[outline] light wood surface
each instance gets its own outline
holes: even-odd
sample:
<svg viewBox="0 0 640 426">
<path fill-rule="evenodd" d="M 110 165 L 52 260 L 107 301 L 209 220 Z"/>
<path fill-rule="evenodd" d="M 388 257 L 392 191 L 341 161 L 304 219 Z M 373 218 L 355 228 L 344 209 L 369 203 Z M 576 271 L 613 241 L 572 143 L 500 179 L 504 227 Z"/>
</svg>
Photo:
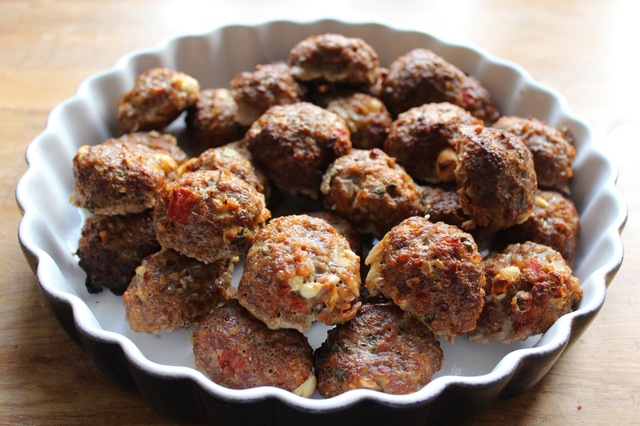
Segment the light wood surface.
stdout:
<svg viewBox="0 0 640 426">
<path fill-rule="evenodd" d="M 25 169 L 24 152 L 28 142 L 43 130 L 48 112 L 58 103 L 72 95 L 83 78 L 112 66 L 120 56 L 134 49 L 150 46 L 175 32 L 203 30 L 227 22 L 245 22 L 269 18 L 349 17 L 361 20 L 385 20 L 400 26 L 418 27 L 449 40 L 471 42 L 500 57 L 519 63 L 539 81 L 562 91 L 572 109 L 592 123 L 598 141 L 619 165 L 619 186 L 629 205 L 630 217 L 623 235 L 626 251 L 625 262 L 610 287 L 606 303 L 595 321 L 534 389 L 513 399 L 497 402 L 476 424 L 638 424 L 640 420 L 640 300 L 638 289 L 640 242 L 640 226 L 636 219 L 640 204 L 640 169 L 636 163 L 640 153 L 640 86 L 636 81 L 640 64 L 640 51 L 636 42 L 640 37 L 640 3 L 635 0 L 602 0 L 370 1 L 352 2 L 324 0 L 319 11 L 304 6 L 318 3 L 279 0 L 219 2 L 164 0 L 57 1 L 33 0 L 0 0 L 0 158 L 4 159 L 0 172 L 0 424 L 172 424 L 152 410 L 137 392 L 120 388 L 99 372 L 87 353 L 69 339 L 47 308 L 16 240 L 20 214 L 14 199 L 15 184 Z"/>
</svg>

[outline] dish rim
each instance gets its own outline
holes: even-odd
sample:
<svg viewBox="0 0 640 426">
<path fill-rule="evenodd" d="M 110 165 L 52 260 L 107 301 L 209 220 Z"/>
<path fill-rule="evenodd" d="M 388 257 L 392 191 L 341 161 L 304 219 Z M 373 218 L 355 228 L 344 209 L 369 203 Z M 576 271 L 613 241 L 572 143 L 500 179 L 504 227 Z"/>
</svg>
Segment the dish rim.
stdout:
<svg viewBox="0 0 640 426">
<path fill-rule="evenodd" d="M 593 141 L 593 132 L 589 124 L 570 110 L 563 95 L 550 87 L 535 81 L 527 71 L 517 64 L 495 56 L 471 43 L 451 42 L 423 30 L 395 26 L 386 22 L 327 19 L 305 20 L 270 20 L 216 26 L 206 31 L 173 35 L 150 47 L 135 50 L 121 57 L 111 68 L 93 75 L 82 81 L 74 95 L 56 106 L 50 113 L 44 130 L 29 145 L 26 152 L 28 167 L 16 188 L 16 200 L 23 214 L 19 227 L 18 236 L 26 256 L 31 258 L 39 285 L 45 297 L 56 302 L 69 305 L 72 310 L 76 329 L 97 341 L 117 344 L 132 365 L 157 377 L 168 379 L 189 379 L 213 396 L 231 402 L 252 402 L 274 397 L 296 409 L 312 412 L 321 412 L 345 409 L 364 400 L 372 400 L 391 407 L 405 407 L 433 403 L 448 387 L 455 386 L 471 389 L 484 389 L 506 380 L 513 375 L 526 359 L 547 356 L 562 351 L 577 337 L 572 334 L 574 320 L 593 320 L 605 301 L 607 287 L 622 263 L 624 256 L 621 235 L 628 213 L 623 200 L 615 186 L 617 170 L 610 160 Z M 142 55 L 153 55 L 166 50 L 179 39 L 209 36 L 219 30 L 235 26 L 252 28 L 283 23 L 299 25 L 365 25 L 383 26 L 395 32 L 418 32 L 449 48 L 463 48 L 480 56 L 491 64 L 495 64 L 515 70 L 528 85 L 553 97 L 568 119 L 575 121 L 586 128 L 588 137 L 582 149 L 605 162 L 611 171 L 598 189 L 611 196 L 615 207 L 615 215 L 601 237 L 612 243 L 613 253 L 601 267 L 591 273 L 588 278 L 603 283 L 596 298 L 590 304 L 560 318 L 554 327 L 560 328 L 559 337 L 538 347 L 518 349 L 507 354 L 489 373 L 476 376 L 442 376 L 435 379 L 421 390 L 408 395 L 391 395 L 368 390 L 355 390 L 330 399 L 307 399 L 275 387 L 263 387 L 244 390 L 230 390 L 214 383 L 199 371 L 186 367 L 162 365 L 147 359 L 135 343 L 123 335 L 97 327 L 83 321 L 91 310 L 78 296 L 64 291 L 52 284 L 48 274 L 58 266 L 50 255 L 34 241 L 31 225 L 37 217 L 29 194 L 25 192 L 26 182 L 36 174 L 36 151 L 49 137 L 56 136 L 62 112 L 86 98 L 91 85 L 108 76 L 126 69 L 131 62 Z"/>
</svg>

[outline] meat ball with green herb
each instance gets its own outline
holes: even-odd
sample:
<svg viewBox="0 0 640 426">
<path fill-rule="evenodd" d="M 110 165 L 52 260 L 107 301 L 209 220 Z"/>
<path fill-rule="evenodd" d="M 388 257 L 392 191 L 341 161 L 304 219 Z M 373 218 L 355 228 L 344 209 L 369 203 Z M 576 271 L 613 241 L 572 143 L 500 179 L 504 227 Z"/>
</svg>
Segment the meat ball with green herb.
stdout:
<svg viewBox="0 0 640 426">
<path fill-rule="evenodd" d="M 418 214 L 421 210 L 419 189 L 413 180 L 397 162 L 378 148 L 371 150 L 361 150 L 355 149 L 349 154 L 338 158 L 328 169 L 323 178 L 321 189 L 326 207 L 349 219 L 361 233 L 370 233 L 381 238 L 390 229 L 408 217 Z"/>
<path fill-rule="evenodd" d="M 182 329 L 197 323 L 200 318 L 219 304 L 225 302 L 236 290 L 231 286 L 231 278 L 234 264 L 228 259 L 206 264 L 170 249 L 163 249 L 143 259 L 123 296 L 123 302 L 126 318 L 132 330 L 138 332 L 157 333 Z"/>
<path fill-rule="evenodd" d="M 187 134 L 190 138 L 190 144 L 197 155 L 207 149 L 224 145 L 236 141 L 242 137 L 246 129 L 235 121 L 238 107 L 230 90 L 225 88 L 215 88 L 200 91 L 197 102 L 188 110 L 185 118 Z"/>
<path fill-rule="evenodd" d="M 492 128 L 465 128 L 459 148 L 458 162 L 454 171 L 463 212 L 473 220 L 467 225 L 470 230 L 476 226 L 486 227 L 494 231 L 505 229 L 523 222 L 528 218 L 532 211 L 537 188 L 537 179 L 531 153 L 518 137 L 506 131 Z"/>
<path fill-rule="evenodd" d="M 484 307 L 476 328 L 469 335 L 470 339 L 481 342 L 498 341 L 509 343 L 526 339 L 531 336 L 546 332 L 559 318 L 577 308 L 583 293 L 578 279 L 572 275 L 572 270 L 558 252 L 547 246 L 532 242 L 511 245 L 501 252 L 491 254 L 485 261 L 486 281 Z"/>
<path fill-rule="evenodd" d="M 234 301 L 213 309 L 200 322 L 191 337 L 196 368 L 206 374 L 214 382 L 222 386 L 233 389 L 244 389 L 262 386 L 272 386 L 284 389 L 304 397 L 310 397 L 315 390 L 316 378 L 313 372 L 313 351 L 305 336 L 297 330 L 287 329 L 271 330 Z"/>
<path fill-rule="evenodd" d="M 269 108 L 251 127 L 245 136 L 245 140 L 255 162 L 267 175 L 277 187 L 294 195 L 301 194 L 316 200 L 318 199 L 322 177 L 328 165 L 337 158 L 351 151 L 351 143 L 347 126 L 337 115 L 313 104 L 302 102 L 289 105 L 280 105 Z"/>
<path fill-rule="evenodd" d="M 382 294 L 430 328 L 435 334 L 451 340 L 456 336 L 474 329 L 481 312 L 483 303 L 485 278 L 482 257 L 472 236 L 457 227 L 440 222 L 434 223 L 423 217 L 416 216 L 407 219 L 389 231 L 371 250 L 365 261 L 370 267 L 366 280 L 366 286 L 372 296 Z"/>
<path fill-rule="evenodd" d="M 502 117 L 494 123 L 493 127 L 508 131 L 518 136 L 532 153 L 539 187 L 561 191 L 567 195 L 570 191 L 569 185 L 573 177 L 573 169 L 572 165 L 575 157 L 575 149 L 566 132 L 562 131 L 534 118 L 526 118 L 510 116 Z"/>
<path fill-rule="evenodd" d="M 239 74 L 231 81 L 232 93 L 238 107 L 235 119 L 238 123 L 244 126 L 249 126 L 256 120 L 271 106 L 297 103 L 302 101 L 304 94 L 304 90 L 293 77 L 286 63 L 282 62 L 276 62 L 267 64 L 258 64 L 252 72 L 243 72 Z"/>
<path fill-rule="evenodd" d="M 369 389 L 391 394 L 406 394 L 417 391 L 431 381 L 433 374 L 440 370 L 443 362 L 443 354 L 438 341 L 430 330 L 410 315 L 392 304 L 371 304 L 362 306 L 353 319 L 330 330 L 326 340 L 315 352 L 314 361 L 317 378 L 317 389 L 322 397 L 332 397 L 354 389 Z"/>
<path fill-rule="evenodd" d="M 159 194 L 165 185 L 172 177 L 179 164 L 177 160 L 165 150 L 157 149 L 131 141 L 129 135 L 94 146 L 85 145 L 80 147 L 73 160 L 74 191 L 71 197 L 72 204 L 98 214 L 122 214 L 139 213 L 155 206 Z"/>
<path fill-rule="evenodd" d="M 394 60 L 389 66 L 387 74 L 382 84 L 381 98 L 394 117 L 410 108 L 433 102 L 448 102 L 461 107 L 485 122 L 491 123 L 497 119 L 499 114 L 487 89 L 474 77 L 466 75 L 463 71 L 428 49 L 417 48 L 410 51 Z"/>
<path fill-rule="evenodd" d="M 135 78 L 134 86 L 129 92 L 125 93 L 118 104 L 117 119 L 123 133 L 153 130 L 163 130 L 184 111 L 195 104 L 200 90 L 199 82 L 194 78 L 182 72 L 175 71 L 167 68 L 157 67 L 144 72 Z"/>
<path fill-rule="evenodd" d="M 243 273 L 238 286 L 238 300 L 247 309 L 271 328 L 292 328 L 302 331 L 309 329 L 315 320 L 331 325 L 347 321 L 353 317 L 360 306 L 359 297 L 360 279 L 360 258 L 351 249 L 346 239 L 324 220 L 301 214 L 274 218 L 258 233 L 246 256 Z"/>
<path fill-rule="evenodd" d="M 165 247 L 173 249 L 185 255 L 207 263 L 238 257 L 244 252 L 256 234 L 270 217 L 270 211 L 266 208 L 264 195 L 249 184 L 226 170 L 200 170 L 186 173 L 168 185 L 155 211 L 156 224 L 158 241 Z"/>
<path fill-rule="evenodd" d="M 76 254 L 79 258 L 79 265 L 86 273 L 86 287 L 90 293 L 97 293 L 106 288 L 119 295 L 125 291 L 135 273 L 135 269 L 145 257 L 156 252 L 161 248 L 156 238 L 152 212 L 149 210 L 141 213 L 125 215 L 92 215 L 87 217 L 83 225 Z"/>
</svg>

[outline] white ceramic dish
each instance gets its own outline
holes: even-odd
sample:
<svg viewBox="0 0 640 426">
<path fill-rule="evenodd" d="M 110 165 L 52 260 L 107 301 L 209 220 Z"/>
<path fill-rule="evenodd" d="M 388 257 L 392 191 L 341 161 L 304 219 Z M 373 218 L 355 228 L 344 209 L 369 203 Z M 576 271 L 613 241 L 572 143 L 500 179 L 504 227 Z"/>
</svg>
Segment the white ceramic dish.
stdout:
<svg viewBox="0 0 640 426">
<path fill-rule="evenodd" d="M 523 69 L 471 46 L 451 44 L 421 32 L 405 31 L 378 24 L 353 24 L 328 20 L 303 23 L 271 22 L 248 26 L 228 26 L 206 33 L 172 38 L 153 48 L 125 55 L 114 67 L 83 82 L 74 96 L 52 110 L 45 131 L 30 144 L 26 154 L 29 168 L 17 186 L 17 201 L 24 213 L 18 236 L 47 301 L 65 329 L 87 349 L 104 371 L 118 381 L 137 387 L 156 409 L 173 417 L 228 423 L 283 423 L 378 424 L 385 419 L 401 424 L 467 420 L 478 415 L 496 399 L 520 393 L 539 382 L 570 342 L 577 338 L 603 305 L 607 286 L 622 262 L 623 252 L 620 234 L 628 212 L 615 187 L 616 173 L 608 158 L 593 144 L 590 126 L 570 111 L 562 95 L 533 81 Z M 82 213 L 67 202 L 72 189 L 72 159 L 79 145 L 97 143 L 116 134 L 115 111 L 118 98 L 133 85 L 134 76 L 151 67 L 165 66 L 189 73 L 199 79 L 203 87 L 226 87 L 236 74 L 257 64 L 285 58 L 290 48 L 307 35 L 332 32 L 363 38 L 376 49 L 383 65 L 414 47 L 428 47 L 479 80 L 490 90 L 502 114 L 534 116 L 556 126 L 566 126 L 574 134 L 577 153 L 572 194 L 582 219 L 581 241 L 573 267 L 585 292 L 578 310 L 561 318 L 547 333 L 516 344 L 475 344 L 459 337 L 454 344 L 443 343 L 446 363 L 431 383 L 416 393 L 399 397 L 360 389 L 329 399 L 305 399 L 279 389 L 267 387 L 238 391 L 218 386 L 194 369 L 188 331 L 153 335 L 132 332 L 126 323 L 120 298 L 107 291 L 93 296 L 86 291 L 83 272 L 73 257 L 83 220 Z M 318 347 L 325 335 L 319 326 L 310 333 L 311 344 Z"/>
</svg>

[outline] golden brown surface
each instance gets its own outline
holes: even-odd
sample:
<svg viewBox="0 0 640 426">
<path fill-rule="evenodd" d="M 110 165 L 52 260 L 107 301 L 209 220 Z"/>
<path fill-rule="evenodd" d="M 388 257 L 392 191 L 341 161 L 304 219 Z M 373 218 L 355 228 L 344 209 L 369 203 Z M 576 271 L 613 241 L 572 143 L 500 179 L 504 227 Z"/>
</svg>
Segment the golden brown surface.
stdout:
<svg viewBox="0 0 640 426">
<path fill-rule="evenodd" d="M 313 17 L 315 12 L 299 2 L 249 0 L 224 6 L 203 1 L 149 0 L 75 1 L 5 0 L 0 1 L 0 156 L 3 160 L 0 177 L 0 424 L 170 425 L 174 423 L 156 413 L 137 392 L 122 389 L 101 373 L 86 352 L 69 338 L 54 319 L 37 288 L 35 279 L 22 255 L 16 237 L 20 215 L 14 200 L 15 183 L 25 169 L 24 151 L 30 140 L 43 130 L 48 112 L 58 103 L 72 95 L 83 78 L 110 67 L 125 52 L 152 45 L 172 32 L 204 30 L 225 20 L 243 21 L 272 17 Z M 638 222 L 640 183 L 638 166 L 640 122 L 637 105 L 640 89 L 634 82 L 639 63 L 637 51 L 639 5 L 636 0 L 535 0 L 436 1 L 408 0 L 401 3 L 378 0 L 352 3 L 327 1 L 321 10 L 336 11 L 334 16 L 355 16 L 361 19 L 388 19 L 394 23 L 424 29 L 451 40 L 474 42 L 493 54 L 519 63 L 538 80 L 564 93 L 571 108 L 591 122 L 598 142 L 620 166 L 619 187 L 629 204 L 631 215 L 623 235 L 627 259 L 609 289 L 606 303 L 589 328 L 531 391 L 510 400 L 500 401 L 478 420 L 477 425 L 514 424 L 527 425 L 634 424 L 640 411 L 640 296 L 637 290 L 637 278 L 640 273 L 640 226 Z"/>
</svg>

